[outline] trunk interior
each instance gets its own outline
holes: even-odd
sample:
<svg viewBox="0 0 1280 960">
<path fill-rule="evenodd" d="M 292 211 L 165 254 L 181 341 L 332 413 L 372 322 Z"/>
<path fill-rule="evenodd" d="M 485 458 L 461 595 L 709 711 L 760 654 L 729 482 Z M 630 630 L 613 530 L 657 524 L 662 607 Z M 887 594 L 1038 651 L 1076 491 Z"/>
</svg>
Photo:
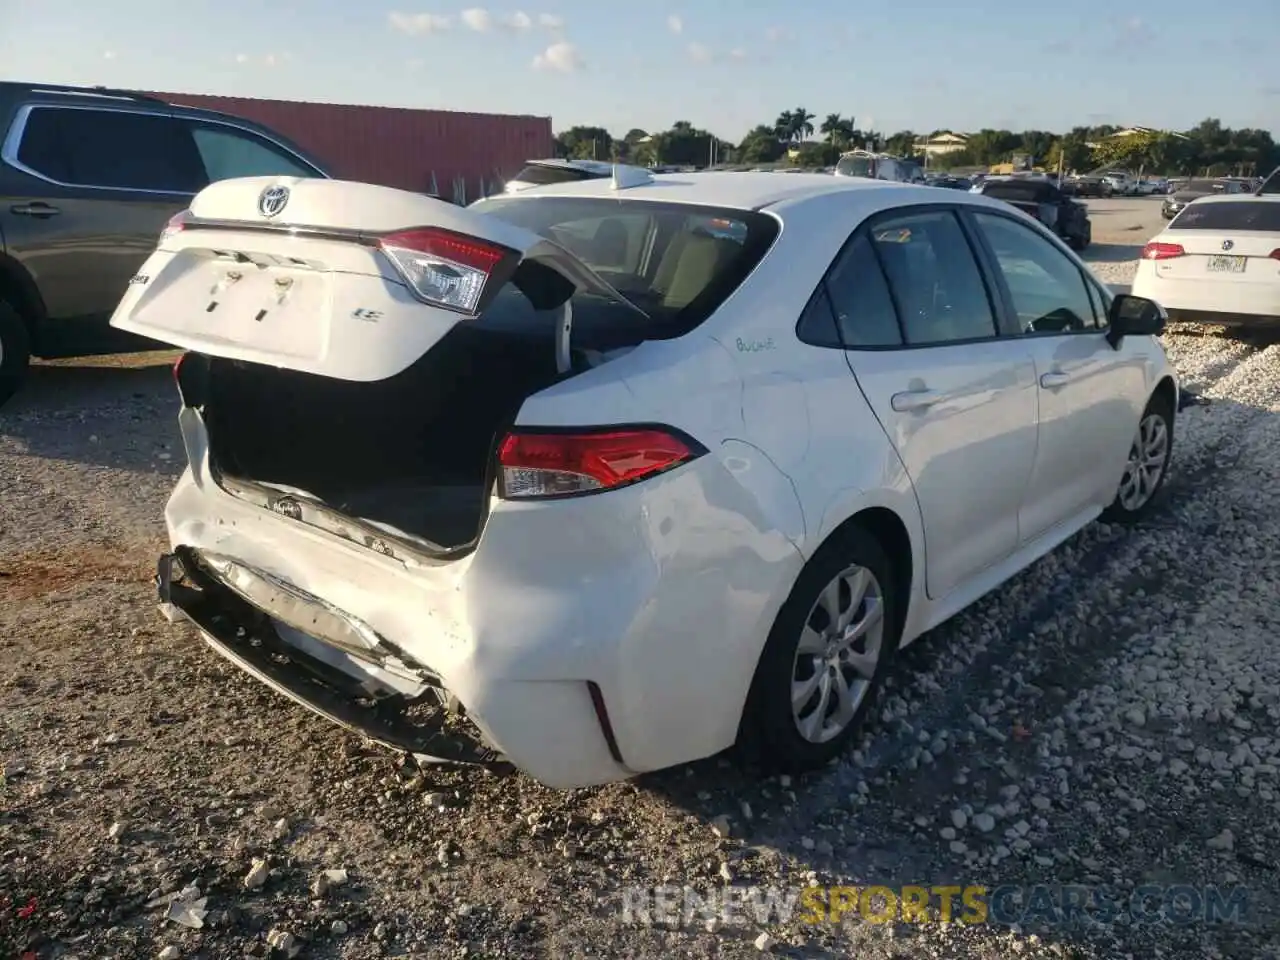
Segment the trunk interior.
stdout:
<svg viewBox="0 0 1280 960">
<path fill-rule="evenodd" d="M 524 308 L 491 311 L 485 318 L 461 322 L 403 373 L 378 382 L 351 382 L 245 362 L 215 359 L 210 364 L 205 412 L 212 461 L 219 472 L 240 480 L 300 489 L 340 513 L 398 530 L 445 552 L 461 549 L 476 541 L 487 515 L 494 449 L 527 397 L 570 375 L 557 373 L 554 347 L 558 313 L 535 313 L 524 300 Z M 613 326 L 597 313 L 613 331 L 603 349 L 639 342 L 634 323 Z M 586 365 L 575 353 L 575 372 Z M 602 305 L 605 315 L 617 309 Z"/>
</svg>

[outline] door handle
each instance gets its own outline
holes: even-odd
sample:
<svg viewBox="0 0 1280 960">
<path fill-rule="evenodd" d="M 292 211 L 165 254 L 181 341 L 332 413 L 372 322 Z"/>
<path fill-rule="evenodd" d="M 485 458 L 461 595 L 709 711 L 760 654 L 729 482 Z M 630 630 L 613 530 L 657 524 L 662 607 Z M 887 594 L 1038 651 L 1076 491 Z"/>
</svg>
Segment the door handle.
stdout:
<svg viewBox="0 0 1280 960">
<path fill-rule="evenodd" d="M 11 213 L 18 215 L 28 216 L 40 218 L 46 218 L 60 214 L 60 209 L 44 203 L 35 202 L 31 203 L 15 205 L 10 208 Z"/>
<path fill-rule="evenodd" d="M 891 397 L 891 408 L 897 412 L 912 412 L 925 410 L 940 402 L 944 398 L 940 392 L 925 389 L 902 392 L 896 394 Z"/>
<path fill-rule="evenodd" d="M 1052 372 L 1041 375 L 1040 384 L 1043 388 L 1050 389 L 1058 388 L 1066 385 L 1070 383 L 1072 379 L 1071 375 L 1061 372 Z"/>
</svg>

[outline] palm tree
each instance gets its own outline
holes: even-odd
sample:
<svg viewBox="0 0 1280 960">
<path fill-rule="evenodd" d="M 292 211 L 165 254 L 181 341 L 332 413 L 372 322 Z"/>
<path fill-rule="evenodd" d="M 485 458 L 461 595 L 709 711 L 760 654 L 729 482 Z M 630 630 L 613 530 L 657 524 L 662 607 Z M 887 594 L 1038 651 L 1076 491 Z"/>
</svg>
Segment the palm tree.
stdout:
<svg viewBox="0 0 1280 960">
<path fill-rule="evenodd" d="M 792 113 L 793 136 L 797 141 L 801 141 L 813 134 L 815 129 L 812 121 L 816 116 L 802 107 L 797 107 Z"/>
<path fill-rule="evenodd" d="M 846 121 L 838 112 L 827 115 L 820 128 L 820 132 L 826 137 L 828 143 L 834 145 L 843 139 L 846 129 Z"/>
<path fill-rule="evenodd" d="M 774 128 L 775 133 L 780 141 L 792 141 L 795 137 L 795 119 L 794 114 L 790 111 L 784 111 L 780 113 L 775 121 Z"/>
</svg>

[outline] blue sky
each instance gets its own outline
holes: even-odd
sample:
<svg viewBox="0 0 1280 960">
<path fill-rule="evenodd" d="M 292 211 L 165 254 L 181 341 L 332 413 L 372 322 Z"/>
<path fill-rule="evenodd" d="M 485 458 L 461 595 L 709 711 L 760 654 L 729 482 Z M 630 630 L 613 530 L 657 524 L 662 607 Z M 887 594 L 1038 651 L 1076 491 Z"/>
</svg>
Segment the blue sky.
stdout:
<svg viewBox="0 0 1280 960">
<path fill-rule="evenodd" d="M 1257 126 L 1280 132 L 1280 61 L 1271 46 L 1280 24 L 1279 0 L 1240 0 L 1221 10 L 1188 0 L 1140 4 L 1118 0 L 1076 0 L 1065 4 L 938 0 L 680 0 L 634 3 L 617 0 L 517 0 L 527 6 L 418 6 L 414 0 L 272 0 L 64 0 L 45 4 L 0 0 L 0 76 L 11 79 L 115 85 L 174 91 L 550 115 L 557 130 L 578 123 L 603 124 L 618 136 L 634 126 L 655 130 L 683 118 L 732 139 L 783 110 L 802 105 L 820 118 L 836 111 L 879 130 L 994 127 L 1063 129 L 1078 124 L 1110 123 L 1182 128 L 1214 115 L 1230 126 Z"/>
</svg>

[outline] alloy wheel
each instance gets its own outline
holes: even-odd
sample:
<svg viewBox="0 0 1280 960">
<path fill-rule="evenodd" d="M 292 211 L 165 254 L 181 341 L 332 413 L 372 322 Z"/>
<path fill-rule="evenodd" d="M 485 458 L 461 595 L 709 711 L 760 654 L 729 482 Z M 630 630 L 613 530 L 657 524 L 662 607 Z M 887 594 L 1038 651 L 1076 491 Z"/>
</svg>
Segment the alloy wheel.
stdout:
<svg viewBox="0 0 1280 960">
<path fill-rule="evenodd" d="M 879 582 L 871 571 L 859 565 L 850 565 L 831 580 L 818 596 L 805 621 L 794 659 L 791 689 L 792 715 L 798 731 L 805 740 L 817 744 L 828 742 L 842 733 L 852 721 L 871 687 L 884 645 L 884 597 Z"/>
<path fill-rule="evenodd" d="M 1132 446 L 1119 489 L 1118 498 L 1121 506 L 1130 512 L 1140 510 L 1154 495 L 1166 466 L 1169 450 L 1169 433 L 1166 418 L 1159 413 L 1149 412 L 1142 420 Z"/>
</svg>

